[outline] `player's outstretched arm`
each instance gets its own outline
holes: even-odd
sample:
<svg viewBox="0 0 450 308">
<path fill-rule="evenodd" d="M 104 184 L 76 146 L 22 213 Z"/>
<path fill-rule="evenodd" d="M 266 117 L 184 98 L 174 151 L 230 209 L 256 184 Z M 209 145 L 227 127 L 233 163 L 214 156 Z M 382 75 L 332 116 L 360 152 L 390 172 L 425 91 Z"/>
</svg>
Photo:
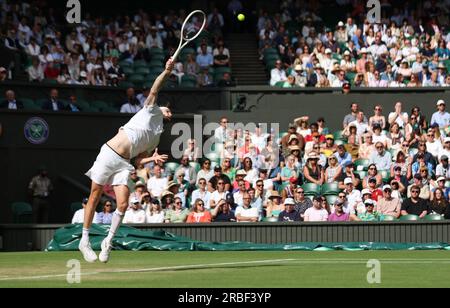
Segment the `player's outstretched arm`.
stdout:
<svg viewBox="0 0 450 308">
<path fill-rule="evenodd" d="M 167 78 L 169 77 L 171 73 L 174 68 L 174 63 L 171 57 L 167 62 L 166 65 L 165 69 L 157 78 L 154 82 L 148 97 L 147 98 L 144 104 L 148 106 L 152 106 L 156 103 L 156 99 L 159 92 Z"/>
</svg>

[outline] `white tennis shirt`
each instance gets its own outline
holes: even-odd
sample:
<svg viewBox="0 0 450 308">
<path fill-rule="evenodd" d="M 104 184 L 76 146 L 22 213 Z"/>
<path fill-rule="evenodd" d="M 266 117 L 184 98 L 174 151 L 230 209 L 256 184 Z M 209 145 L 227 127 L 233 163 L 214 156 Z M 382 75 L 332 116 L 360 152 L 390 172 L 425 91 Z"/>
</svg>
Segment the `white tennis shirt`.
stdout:
<svg viewBox="0 0 450 308">
<path fill-rule="evenodd" d="M 150 153 L 158 146 L 163 129 L 163 115 L 159 106 L 157 104 L 152 106 L 145 106 L 131 118 L 129 122 L 122 128 L 128 137 L 131 143 L 130 158 L 133 158 L 144 152 L 148 151 Z"/>
</svg>

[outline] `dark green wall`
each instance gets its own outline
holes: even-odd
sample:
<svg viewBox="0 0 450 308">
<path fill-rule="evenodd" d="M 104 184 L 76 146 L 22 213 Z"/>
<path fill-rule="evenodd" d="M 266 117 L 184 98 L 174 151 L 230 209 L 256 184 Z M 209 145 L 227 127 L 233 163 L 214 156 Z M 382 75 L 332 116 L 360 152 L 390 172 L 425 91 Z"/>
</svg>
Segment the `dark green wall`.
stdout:
<svg viewBox="0 0 450 308">
<path fill-rule="evenodd" d="M 27 201 L 27 185 L 41 165 L 45 165 L 55 186 L 55 191 L 52 198 L 51 222 L 67 222 L 68 204 L 75 201 L 80 201 L 85 194 L 61 179 L 63 175 L 67 176 L 87 186 L 91 185 L 84 174 L 91 166 L 95 159 L 101 146 L 117 133 L 118 128 L 122 126 L 130 119 L 130 115 L 114 114 L 40 113 L 1 111 L 0 121 L 4 131 L 0 139 L 0 168 L 2 176 L 0 178 L 0 222 L 11 222 L 10 202 Z M 27 120 L 35 116 L 39 116 L 49 124 L 49 138 L 43 145 L 33 145 L 24 137 L 24 126 Z M 175 136 L 170 135 L 172 124 L 182 122 L 192 126 L 193 120 L 193 115 L 175 116 L 173 123 L 165 128 L 159 148 L 161 153 L 170 153 L 170 147 Z"/>
</svg>

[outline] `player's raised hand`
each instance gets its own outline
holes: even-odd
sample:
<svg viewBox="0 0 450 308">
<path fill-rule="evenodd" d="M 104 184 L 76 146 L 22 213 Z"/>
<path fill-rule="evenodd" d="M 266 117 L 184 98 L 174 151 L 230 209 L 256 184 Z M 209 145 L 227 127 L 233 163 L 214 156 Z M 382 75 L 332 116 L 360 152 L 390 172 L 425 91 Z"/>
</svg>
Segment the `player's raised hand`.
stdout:
<svg viewBox="0 0 450 308">
<path fill-rule="evenodd" d="M 164 155 L 160 155 L 158 152 L 158 149 L 156 148 L 154 153 L 152 157 L 155 163 L 157 164 L 161 162 L 164 163 L 168 160 L 168 155 L 162 154 Z"/>
<path fill-rule="evenodd" d="M 166 66 L 165 70 L 169 72 L 172 72 L 173 71 L 175 62 L 174 62 L 172 57 L 166 62 Z"/>
</svg>

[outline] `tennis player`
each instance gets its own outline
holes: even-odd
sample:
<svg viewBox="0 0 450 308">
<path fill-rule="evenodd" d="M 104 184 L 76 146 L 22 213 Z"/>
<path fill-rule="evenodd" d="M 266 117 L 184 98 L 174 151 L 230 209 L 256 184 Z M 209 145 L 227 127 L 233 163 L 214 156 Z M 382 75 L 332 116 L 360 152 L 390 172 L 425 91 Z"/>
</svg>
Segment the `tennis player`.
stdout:
<svg viewBox="0 0 450 308">
<path fill-rule="evenodd" d="M 101 251 L 98 258 L 102 262 L 108 262 L 114 236 L 120 225 L 127 209 L 130 192 L 127 185 L 130 172 L 135 169 L 130 163 L 131 158 L 136 158 L 137 162 L 145 164 L 151 162 L 159 163 L 167 161 L 168 156 L 159 154 L 157 148 L 163 128 L 164 121 L 170 121 L 172 116 L 170 109 L 165 107 L 160 107 L 156 104 L 157 96 L 165 81 L 170 75 L 174 67 L 174 62 L 170 58 L 166 64 L 164 72 L 156 79 L 142 109 L 124 126 L 120 128 L 116 136 L 106 143 L 102 148 L 93 166 L 86 174 L 92 181 L 90 197 L 86 206 L 82 236 L 79 248 L 85 260 L 91 263 L 97 261 L 97 256 L 91 247 L 89 239 L 89 232 L 97 205 L 102 195 L 104 186 L 108 184 L 113 186 L 117 203 L 117 208 L 113 215 L 112 221 L 109 233 L 101 244 Z"/>
</svg>

